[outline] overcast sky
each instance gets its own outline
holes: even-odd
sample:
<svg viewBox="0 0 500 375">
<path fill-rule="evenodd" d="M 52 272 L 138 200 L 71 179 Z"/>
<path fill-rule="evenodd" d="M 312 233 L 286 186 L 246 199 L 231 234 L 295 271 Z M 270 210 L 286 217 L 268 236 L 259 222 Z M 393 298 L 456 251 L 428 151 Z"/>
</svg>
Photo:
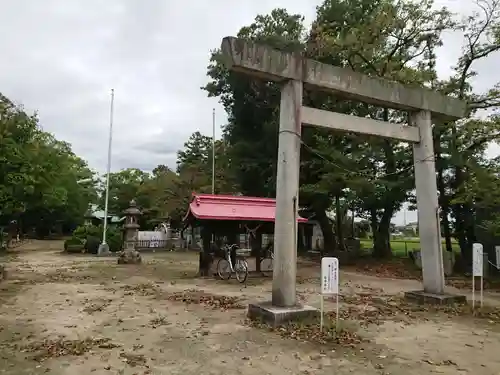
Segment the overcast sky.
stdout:
<svg viewBox="0 0 500 375">
<path fill-rule="evenodd" d="M 241 26 L 251 23 L 257 14 L 267 13 L 277 7 L 286 7 L 290 13 L 302 13 L 310 24 L 320 0 L 183 0 L 1 0 L 0 21 L 0 91 L 29 110 L 37 110 L 44 130 L 53 132 L 57 138 L 71 143 L 75 152 L 86 159 L 92 167 L 100 171 L 105 171 L 108 136 L 110 89 L 115 88 L 115 122 L 112 170 L 133 167 L 150 170 L 160 163 L 175 167 L 176 152 L 196 129 L 210 136 L 212 124 L 212 108 L 216 107 L 217 135 L 226 118 L 224 111 L 216 100 L 208 98 L 200 88 L 207 82 L 206 69 L 211 49 L 217 48 L 224 36 L 235 35 Z M 446 35 L 444 48 L 440 51 L 438 69 L 442 75 L 448 74 L 460 51 L 460 36 Z M 476 79 L 477 89 L 486 89 L 492 82 L 500 81 L 500 73 L 490 60 L 480 67 L 481 76 Z M 453 11 L 464 13 L 471 10 L 471 0 L 439 0 L 439 4 L 447 5 Z M 415 213 L 407 213 L 407 221 L 416 220 Z M 403 222 L 403 214 L 398 214 L 395 222 Z"/>
</svg>

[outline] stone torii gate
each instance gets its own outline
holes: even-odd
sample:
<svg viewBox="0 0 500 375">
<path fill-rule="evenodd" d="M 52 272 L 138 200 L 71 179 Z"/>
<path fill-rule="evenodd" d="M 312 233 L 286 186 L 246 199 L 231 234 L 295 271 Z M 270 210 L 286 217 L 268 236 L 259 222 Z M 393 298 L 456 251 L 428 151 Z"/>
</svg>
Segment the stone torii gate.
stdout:
<svg viewBox="0 0 500 375">
<path fill-rule="evenodd" d="M 226 65 L 230 69 L 265 80 L 282 83 L 280 111 L 276 198 L 276 211 L 274 247 L 275 254 L 271 303 L 249 306 L 249 316 L 262 316 L 276 323 L 311 312 L 312 308 L 296 305 L 296 234 L 299 188 L 300 137 L 302 124 L 329 128 L 335 130 L 385 137 L 413 143 L 414 162 L 423 276 L 423 291 L 412 293 L 413 298 L 442 301 L 457 296 L 448 296 L 443 292 L 445 287 L 438 207 L 436 177 L 431 122 L 431 116 L 454 120 L 464 116 L 467 103 L 424 88 L 407 87 L 401 84 L 360 74 L 348 69 L 341 68 L 304 58 L 301 53 L 288 53 L 233 37 L 225 37 L 221 46 Z M 332 93 L 338 96 L 384 107 L 409 111 L 410 126 L 395 124 L 302 106 L 303 86 L 309 89 Z"/>
</svg>

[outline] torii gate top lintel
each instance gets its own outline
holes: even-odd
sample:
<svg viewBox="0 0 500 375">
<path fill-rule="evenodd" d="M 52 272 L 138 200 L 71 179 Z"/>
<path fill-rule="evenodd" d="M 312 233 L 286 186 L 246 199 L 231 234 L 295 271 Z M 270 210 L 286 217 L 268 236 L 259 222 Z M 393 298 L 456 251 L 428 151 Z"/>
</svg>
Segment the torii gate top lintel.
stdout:
<svg viewBox="0 0 500 375">
<path fill-rule="evenodd" d="M 415 87 L 409 87 L 396 82 L 372 77 L 343 68 L 321 63 L 314 60 L 305 58 L 302 54 L 279 51 L 270 47 L 233 37 L 224 37 L 221 48 L 228 68 L 273 81 L 295 80 L 301 81 L 307 86 L 323 91 L 331 92 L 346 98 L 391 108 L 411 111 L 428 110 L 432 115 L 451 120 L 458 119 L 464 117 L 466 109 L 466 102 L 446 96 L 425 88 Z"/>
</svg>

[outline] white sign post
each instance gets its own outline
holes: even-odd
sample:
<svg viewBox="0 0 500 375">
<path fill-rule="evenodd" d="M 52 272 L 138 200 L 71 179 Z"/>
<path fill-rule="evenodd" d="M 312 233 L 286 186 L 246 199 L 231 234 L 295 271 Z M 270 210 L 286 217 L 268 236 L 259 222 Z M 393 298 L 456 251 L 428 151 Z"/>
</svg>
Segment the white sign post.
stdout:
<svg viewBox="0 0 500 375">
<path fill-rule="evenodd" d="M 472 276 L 472 307 L 474 310 L 475 304 L 475 277 L 480 277 L 480 306 L 483 307 L 483 245 L 479 243 L 473 243 L 473 253 Z"/>
<path fill-rule="evenodd" d="M 323 257 L 321 263 L 321 310 L 320 329 L 322 332 L 324 321 L 324 295 L 336 295 L 336 329 L 338 329 L 339 315 L 339 263 L 337 258 L 331 257 Z"/>
</svg>

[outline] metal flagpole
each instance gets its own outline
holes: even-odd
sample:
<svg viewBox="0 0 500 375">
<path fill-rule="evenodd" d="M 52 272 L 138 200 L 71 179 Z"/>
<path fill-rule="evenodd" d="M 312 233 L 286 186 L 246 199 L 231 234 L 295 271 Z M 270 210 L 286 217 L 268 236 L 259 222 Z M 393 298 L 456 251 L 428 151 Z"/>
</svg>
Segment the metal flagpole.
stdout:
<svg viewBox="0 0 500 375">
<path fill-rule="evenodd" d="M 212 149 L 212 194 L 215 194 L 215 121 L 215 108 L 213 108 L 212 120 L 213 124 L 213 130 Z"/>
<path fill-rule="evenodd" d="M 103 234 L 102 243 L 99 248 L 99 254 L 101 254 L 109 251 L 109 247 L 106 242 L 107 227 L 108 215 L 109 191 L 110 174 L 111 164 L 112 139 L 113 123 L 114 101 L 114 89 L 111 89 L 110 119 L 109 132 L 108 154 L 107 159 L 107 172 L 106 179 L 105 202 L 104 217 L 103 230 Z"/>
</svg>

